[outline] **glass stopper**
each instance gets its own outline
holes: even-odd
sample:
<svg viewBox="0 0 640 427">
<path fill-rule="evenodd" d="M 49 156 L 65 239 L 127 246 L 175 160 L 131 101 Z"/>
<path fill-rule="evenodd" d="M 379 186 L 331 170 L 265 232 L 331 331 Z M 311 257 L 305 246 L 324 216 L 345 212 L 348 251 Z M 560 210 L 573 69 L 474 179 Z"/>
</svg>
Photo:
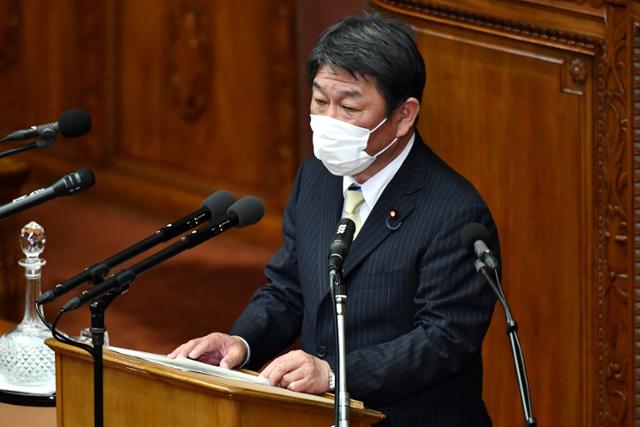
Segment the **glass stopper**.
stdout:
<svg viewBox="0 0 640 427">
<path fill-rule="evenodd" d="M 44 251 L 46 240 L 44 228 L 40 225 L 32 220 L 21 229 L 19 242 L 21 249 L 27 258 L 36 258 Z"/>
</svg>

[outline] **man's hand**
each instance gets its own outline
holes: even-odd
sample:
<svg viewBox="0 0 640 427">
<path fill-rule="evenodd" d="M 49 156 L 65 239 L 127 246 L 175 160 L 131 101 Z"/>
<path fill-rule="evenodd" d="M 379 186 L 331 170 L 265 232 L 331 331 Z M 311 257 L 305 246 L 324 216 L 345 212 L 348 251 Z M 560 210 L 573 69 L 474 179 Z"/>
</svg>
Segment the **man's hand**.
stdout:
<svg viewBox="0 0 640 427">
<path fill-rule="evenodd" d="M 196 360 L 230 369 L 239 365 L 244 362 L 247 354 L 247 349 L 243 341 L 237 337 L 232 336 L 220 333 L 212 333 L 203 337 L 193 339 L 181 345 L 171 352 L 167 357 L 173 359 L 180 356 Z"/>
<path fill-rule="evenodd" d="M 294 391 L 316 394 L 320 394 L 329 391 L 329 375 L 331 371 L 329 364 L 325 361 L 310 355 L 300 350 L 290 352 L 275 359 L 262 371 L 260 375 L 266 378 L 274 385 L 279 385 L 284 388 Z"/>
</svg>

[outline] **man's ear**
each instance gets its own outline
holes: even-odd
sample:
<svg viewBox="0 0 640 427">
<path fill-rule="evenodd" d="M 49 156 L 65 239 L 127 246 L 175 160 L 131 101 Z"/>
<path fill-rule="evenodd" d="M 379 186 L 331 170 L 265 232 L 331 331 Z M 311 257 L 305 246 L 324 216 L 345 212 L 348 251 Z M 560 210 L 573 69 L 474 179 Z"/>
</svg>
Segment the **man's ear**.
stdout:
<svg viewBox="0 0 640 427">
<path fill-rule="evenodd" d="M 399 107 L 396 111 L 396 115 L 398 122 L 396 137 L 401 138 L 407 135 L 413 128 L 420 110 L 420 102 L 416 98 L 410 97 L 402 104 Z"/>
</svg>

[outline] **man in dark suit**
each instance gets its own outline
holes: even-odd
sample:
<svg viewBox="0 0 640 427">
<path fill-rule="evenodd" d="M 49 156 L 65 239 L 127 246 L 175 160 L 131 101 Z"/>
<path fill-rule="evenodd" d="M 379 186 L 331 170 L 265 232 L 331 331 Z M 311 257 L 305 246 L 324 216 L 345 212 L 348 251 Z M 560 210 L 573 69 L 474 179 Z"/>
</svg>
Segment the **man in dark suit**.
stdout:
<svg viewBox="0 0 640 427">
<path fill-rule="evenodd" d="M 497 233 L 489 210 L 472 185 L 445 164 L 426 146 L 415 128 L 427 72 L 410 28 L 399 21 L 384 19 L 376 14 L 360 14 L 340 21 L 324 33 L 307 61 L 312 88 L 311 121 L 315 157 L 300 167 L 283 219 L 283 245 L 264 270 L 269 283 L 259 289 L 228 335 L 215 333 L 186 342 L 172 353 L 230 367 L 245 365 L 257 369 L 269 362 L 261 374 L 275 384 L 300 392 L 321 393 L 329 390 L 336 352 L 327 263 L 328 249 L 340 216 L 350 216 L 357 224 L 357 234 L 344 265 L 349 305 L 346 318 L 347 386 L 351 396 L 386 414 L 385 426 L 491 426 L 482 398 L 481 344 L 491 317 L 496 298 L 475 271 L 473 258 L 460 243 L 462 227 L 471 222 L 482 222 L 490 231 L 492 247 L 497 250 Z M 272 359 L 293 342 L 299 336 L 302 348 Z"/>
</svg>

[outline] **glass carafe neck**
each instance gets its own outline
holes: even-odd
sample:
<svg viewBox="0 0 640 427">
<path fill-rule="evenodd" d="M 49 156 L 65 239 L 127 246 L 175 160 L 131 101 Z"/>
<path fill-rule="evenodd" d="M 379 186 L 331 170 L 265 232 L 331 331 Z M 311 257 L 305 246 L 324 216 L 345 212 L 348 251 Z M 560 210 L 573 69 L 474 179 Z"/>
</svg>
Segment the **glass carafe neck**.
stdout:
<svg viewBox="0 0 640 427">
<path fill-rule="evenodd" d="M 25 268 L 25 276 L 26 280 L 25 289 L 25 306 L 24 315 L 20 325 L 29 324 L 37 324 L 41 323 L 36 311 L 35 302 L 36 298 L 40 295 L 41 289 L 41 275 L 42 267 L 46 264 L 46 260 L 36 257 L 28 257 L 19 261 L 19 264 Z"/>
</svg>

